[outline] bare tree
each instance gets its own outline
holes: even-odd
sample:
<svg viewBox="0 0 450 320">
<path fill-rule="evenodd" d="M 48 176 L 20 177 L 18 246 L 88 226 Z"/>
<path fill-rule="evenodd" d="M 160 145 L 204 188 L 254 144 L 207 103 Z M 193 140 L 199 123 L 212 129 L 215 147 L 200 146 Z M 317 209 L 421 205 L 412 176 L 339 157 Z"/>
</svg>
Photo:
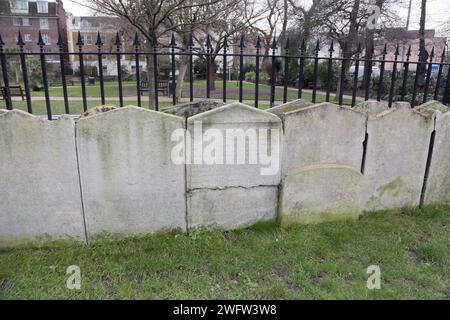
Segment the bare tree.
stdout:
<svg viewBox="0 0 450 320">
<path fill-rule="evenodd" d="M 152 52 L 152 45 L 157 43 L 157 39 L 163 34 L 168 32 L 177 30 L 181 24 L 171 22 L 169 18 L 180 12 L 188 10 L 193 10 L 204 5 L 204 1 L 182 0 L 91 0 L 84 2 L 78 1 L 74 1 L 84 6 L 103 14 L 117 16 L 133 26 L 137 31 L 145 37 L 145 46 L 148 53 L 147 57 L 147 75 L 149 87 L 149 104 L 151 109 L 155 109 L 155 85 L 154 78 L 155 73 Z M 209 1 L 214 3 L 214 0 Z"/>
</svg>

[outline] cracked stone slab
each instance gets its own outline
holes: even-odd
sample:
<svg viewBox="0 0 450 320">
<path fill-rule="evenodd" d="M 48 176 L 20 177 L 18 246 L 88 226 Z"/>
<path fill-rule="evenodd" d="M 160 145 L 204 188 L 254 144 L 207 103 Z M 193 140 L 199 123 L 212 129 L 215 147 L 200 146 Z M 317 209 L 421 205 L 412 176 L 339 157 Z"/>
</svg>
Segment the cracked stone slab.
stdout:
<svg viewBox="0 0 450 320">
<path fill-rule="evenodd" d="M 366 211 L 382 210 L 406 207 L 413 207 L 419 205 L 425 170 L 431 133 L 434 129 L 434 117 L 426 114 L 410 107 L 409 103 L 396 103 L 390 108 L 385 108 L 378 113 L 374 112 L 368 112 L 367 132 L 368 136 L 366 158 L 364 172 L 364 190 L 362 200 L 362 209 Z"/>
<path fill-rule="evenodd" d="M 86 241 L 81 203 L 81 199 L 76 157 L 74 120 L 64 115 L 55 121 L 48 121 L 19 110 L 8 111 L 0 109 L 0 177 L 0 187 L 2 194 L 0 205 L 0 246 L 9 246 L 32 242 L 40 243 L 45 241 L 64 240 Z"/>
<path fill-rule="evenodd" d="M 312 103 L 301 99 L 297 99 L 297 100 L 292 101 L 276 106 L 272 108 L 267 109 L 267 111 L 276 115 L 282 118 L 283 117 L 285 113 L 297 110 L 311 105 Z"/>
<path fill-rule="evenodd" d="M 163 109 L 162 112 L 171 114 L 187 118 L 203 112 L 211 110 L 225 105 L 225 103 L 217 100 L 211 99 L 202 99 L 204 100 L 199 100 L 191 102 L 180 104 Z"/>
<path fill-rule="evenodd" d="M 189 228 L 204 227 L 230 230 L 249 226 L 258 222 L 265 221 L 275 220 L 277 216 L 277 202 L 278 186 L 260 186 L 248 188 L 232 187 L 220 189 L 199 189 L 189 192 L 187 197 L 188 205 L 188 220 Z"/>
</svg>

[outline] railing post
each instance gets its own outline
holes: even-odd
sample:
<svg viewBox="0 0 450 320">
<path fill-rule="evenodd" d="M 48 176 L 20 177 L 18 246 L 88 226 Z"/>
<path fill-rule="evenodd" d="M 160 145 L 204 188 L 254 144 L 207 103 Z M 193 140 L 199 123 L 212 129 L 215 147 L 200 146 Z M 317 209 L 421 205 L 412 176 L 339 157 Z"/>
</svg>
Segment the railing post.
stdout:
<svg viewBox="0 0 450 320">
<path fill-rule="evenodd" d="M 82 48 L 84 44 L 80 31 L 78 31 L 78 40 L 76 44 L 78 47 L 79 52 L 78 54 L 79 58 L 80 76 L 82 93 L 83 105 L 83 110 L 87 112 L 87 110 L 86 88 L 85 83 L 84 64 L 83 57 Z"/>
<path fill-rule="evenodd" d="M 102 48 L 103 42 L 102 42 L 100 33 L 98 31 L 97 36 L 96 44 L 98 53 L 97 53 L 99 69 L 100 90 L 101 97 L 101 101 L 102 105 L 105 105 L 105 99 L 104 82 L 103 73 Z"/>
<path fill-rule="evenodd" d="M 255 98 L 254 100 L 255 108 L 258 108 L 259 104 L 259 89 L 260 63 L 260 52 L 261 46 L 260 42 L 260 38 L 258 35 L 257 40 L 255 47 L 256 49 L 256 53 L 255 60 L 256 58 L 255 65 Z"/>
<path fill-rule="evenodd" d="M 189 42 L 188 46 L 189 52 L 189 89 L 190 95 L 189 93 L 190 101 L 191 102 L 192 102 L 194 97 L 193 88 L 193 48 L 194 44 L 193 41 L 193 37 L 192 33 L 190 33 L 189 38 Z"/>
<path fill-rule="evenodd" d="M 172 97 L 172 104 L 175 105 L 177 101 L 176 98 L 176 84 L 175 71 L 176 73 L 175 66 L 175 48 L 176 44 L 174 34 L 172 33 L 170 45 L 171 49 L 171 77 Z"/>
<path fill-rule="evenodd" d="M 156 35 L 157 34 L 153 33 L 152 38 L 152 54 L 153 58 L 154 80 L 154 85 L 155 105 L 155 110 L 158 111 L 159 109 L 158 89 L 158 76 L 157 57 L 158 57 L 157 52 L 157 42 Z M 150 91 L 150 86 L 149 89 Z"/>
<path fill-rule="evenodd" d="M 289 57 L 289 36 L 286 41 L 284 55 L 285 53 L 284 60 L 284 67 L 283 86 L 283 103 L 286 103 L 287 101 L 288 90 L 287 89 L 288 81 L 288 77 Z"/>
<path fill-rule="evenodd" d="M 227 49 L 228 47 L 227 36 L 224 37 L 223 46 L 223 77 L 222 82 L 223 80 L 222 96 L 223 102 L 226 102 L 227 98 L 227 91 L 226 93 L 227 87 L 227 79 L 226 81 L 227 73 L 227 66 L 228 68 L 227 59 Z"/>
<path fill-rule="evenodd" d="M 276 43 L 276 39 L 274 36 L 272 45 L 271 47 L 272 51 L 271 77 L 271 85 L 270 102 L 270 106 L 271 108 L 274 107 L 275 95 L 275 90 L 276 78 L 275 80 L 276 74 L 275 70 L 276 68 L 275 64 L 276 60 L 276 50 L 277 48 Z"/>
<path fill-rule="evenodd" d="M 313 79 L 313 86 L 312 99 L 312 103 L 316 103 L 317 82 L 318 64 L 318 54 L 320 49 L 319 44 L 319 40 L 317 40 L 315 49 L 314 50 L 314 60 Z"/>
<path fill-rule="evenodd" d="M 8 75 L 6 59 L 6 55 L 5 55 L 3 46 L 5 45 L 0 35 L 0 56 L 2 71 L 4 85 L 6 93 L 5 101 L 6 105 L 6 109 L 11 110 L 13 109 L 12 102 L 10 94 L 9 80 Z"/>
<path fill-rule="evenodd" d="M 394 55 L 394 59 L 392 72 L 390 88 L 389 93 L 388 106 L 389 108 L 392 106 L 393 96 L 395 88 L 396 75 L 397 71 L 397 63 L 399 52 L 399 47 L 397 43 L 396 49 Z"/>
<path fill-rule="evenodd" d="M 20 58 L 22 73 L 24 84 L 25 93 L 26 95 L 27 111 L 32 114 L 32 108 L 30 92 L 29 85 L 28 73 L 27 69 L 26 60 L 24 52 L 24 47 L 25 43 L 24 42 L 20 31 L 19 30 L 17 44 L 19 47 L 20 54 Z"/>
<path fill-rule="evenodd" d="M 405 99 L 406 91 L 406 87 L 408 79 L 409 64 L 409 60 L 411 55 L 411 45 L 410 45 L 406 54 L 406 60 L 404 64 L 403 80 L 401 94 L 401 101 L 404 101 Z"/>
<path fill-rule="evenodd" d="M 60 66 L 61 73 L 61 77 L 63 89 L 64 103 L 65 109 L 65 113 L 68 114 L 70 113 L 69 107 L 68 96 L 66 79 L 65 75 L 65 71 L 64 50 L 64 46 L 61 35 L 59 32 L 58 36 L 58 40 L 57 44 L 59 48 Z"/>
<path fill-rule="evenodd" d="M 210 75 L 210 55 L 211 43 L 209 34 L 207 35 L 206 48 L 206 95 L 209 100 L 210 97 L 211 82 Z"/>
<path fill-rule="evenodd" d="M 136 83 L 137 103 L 140 108 L 141 106 L 141 98 L 140 91 L 141 93 L 140 86 L 140 67 L 139 50 L 140 44 L 137 31 L 136 33 L 135 31 L 135 35 L 134 39 L 133 44 L 135 51 L 135 59 L 136 79 Z"/>
<path fill-rule="evenodd" d="M 332 71 L 332 62 L 334 49 L 334 45 L 332 40 L 331 43 L 329 50 L 328 66 L 327 73 L 327 81 L 326 98 L 326 102 L 329 102 L 330 100 L 330 94 L 332 83 L 333 76 Z"/>
<path fill-rule="evenodd" d="M 44 48 L 45 44 L 42 38 L 41 32 L 39 30 L 39 37 L 37 45 L 39 46 L 40 50 L 40 55 L 41 69 L 44 88 L 45 99 L 47 112 L 48 120 L 52 120 L 52 115 L 50 101 L 48 85 L 46 66 L 45 56 L 44 52 Z"/>
<path fill-rule="evenodd" d="M 117 63 L 118 81 L 119 101 L 120 108 L 121 107 L 123 107 L 123 97 L 122 78 L 121 58 L 121 45 L 120 36 L 118 32 L 116 34 L 116 39 L 114 44 L 116 47 L 116 57 Z"/>
<path fill-rule="evenodd" d="M 298 75 L 298 99 L 302 99 L 303 79 L 304 63 L 304 58 L 306 46 L 303 38 L 300 48 L 299 66 Z"/>
<path fill-rule="evenodd" d="M 442 53 L 440 62 L 438 74 L 435 86 L 434 96 L 433 99 L 436 100 L 438 99 L 439 89 L 441 79 L 445 60 L 445 48 L 444 48 Z"/>
<path fill-rule="evenodd" d="M 242 35 L 240 39 L 239 50 L 239 102 L 242 102 L 243 96 L 243 80 L 244 76 L 243 59 L 244 43 L 244 39 Z"/>
<path fill-rule="evenodd" d="M 448 68 L 446 83 L 444 88 L 444 92 L 442 102 L 445 105 L 447 105 L 449 101 L 450 87 L 450 65 Z"/>
</svg>

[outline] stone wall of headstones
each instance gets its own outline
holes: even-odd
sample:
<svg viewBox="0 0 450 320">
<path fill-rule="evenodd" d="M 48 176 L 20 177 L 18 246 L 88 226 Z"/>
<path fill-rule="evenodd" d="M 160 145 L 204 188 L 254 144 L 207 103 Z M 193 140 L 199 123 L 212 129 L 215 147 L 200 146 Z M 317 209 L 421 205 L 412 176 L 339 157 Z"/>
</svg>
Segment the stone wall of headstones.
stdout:
<svg viewBox="0 0 450 320">
<path fill-rule="evenodd" d="M 163 231 L 186 231 L 198 227 L 231 229 L 248 226 L 257 222 L 278 219 L 281 224 L 308 223 L 357 217 L 364 212 L 450 202 L 450 108 L 432 101 L 412 109 L 408 103 L 396 103 L 390 108 L 384 103 L 368 101 L 351 108 L 328 103 L 312 105 L 299 100 L 264 111 L 238 103 L 224 105 L 220 102 L 204 101 L 175 106 L 161 113 L 134 107 L 106 108 L 85 114 L 77 121 L 65 115 L 53 122 L 21 111 L 0 110 L 0 185 L 2 192 L 0 204 L 0 246 L 65 239 L 88 242 L 102 237 L 143 235 Z"/>
</svg>

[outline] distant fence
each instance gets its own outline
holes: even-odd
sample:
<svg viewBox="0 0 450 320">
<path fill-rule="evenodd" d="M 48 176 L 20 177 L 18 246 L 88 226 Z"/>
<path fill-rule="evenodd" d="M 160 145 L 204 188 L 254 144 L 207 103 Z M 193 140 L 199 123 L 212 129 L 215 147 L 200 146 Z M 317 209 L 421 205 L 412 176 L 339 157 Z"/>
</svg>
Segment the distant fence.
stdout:
<svg viewBox="0 0 450 320">
<path fill-rule="evenodd" d="M 434 48 L 430 50 L 429 58 L 425 59 L 425 53 L 419 53 L 418 62 L 409 61 L 411 54 L 409 49 L 405 61 L 399 60 L 398 45 L 393 60 L 386 60 L 386 46 L 381 55 L 381 59 L 374 59 L 373 48 L 366 50 L 363 57 L 361 46 L 353 58 L 335 57 L 332 42 L 328 51 L 329 57 L 319 57 L 319 48 L 318 43 L 311 56 L 307 54 L 304 42 L 300 48 L 300 54 L 294 56 L 287 42 L 280 51 L 283 54 L 277 54 L 277 46 L 273 44 L 268 55 L 262 54 L 259 40 L 255 45 L 255 54 L 244 53 L 244 41 L 240 42 L 238 54 L 230 53 L 226 38 L 222 51 L 218 54 L 222 59 L 223 66 L 222 79 L 222 101 L 227 102 L 227 72 L 229 59 L 239 59 L 238 84 L 238 101 L 242 103 L 244 94 L 244 58 L 253 59 L 255 64 L 254 79 L 255 87 L 252 99 L 256 108 L 260 106 L 261 60 L 265 58 L 274 66 L 278 65 L 282 66 L 280 77 L 281 81 L 277 80 L 276 66 L 271 68 L 268 83 L 270 87 L 269 103 L 272 108 L 277 98 L 276 89 L 282 90 L 281 101 L 285 104 L 288 100 L 288 90 L 292 90 L 292 86 L 288 82 L 288 72 L 296 74 L 295 87 L 297 98 L 302 98 L 306 86 L 311 90 L 311 102 L 316 103 L 319 89 L 325 92 L 325 101 L 329 102 L 332 92 L 337 91 L 337 103 L 342 106 L 345 93 L 351 101 L 346 103 L 354 106 L 357 102 L 357 96 L 366 99 L 387 100 L 390 107 L 394 101 L 409 101 L 412 107 L 430 99 L 439 100 L 445 105 L 449 103 L 450 71 L 450 64 L 445 62 L 445 52 L 439 57 L 434 57 Z M 59 52 L 48 52 L 41 35 L 37 44 L 40 48 L 39 52 L 24 52 L 25 43 L 19 32 L 17 44 L 18 51 L 12 52 L 5 50 L 5 43 L 0 39 L 0 57 L 3 81 L 2 88 L 2 96 L 5 101 L 6 109 L 11 110 L 15 107 L 12 97 L 17 89 L 10 85 L 10 77 L 7 63 L 8 57 L 18 57 L 23 81 L 23 96 L 26 101 L 28 113 L 33 113 L 33 105 L 31 99 L 29 77 L 26 60 L 32 56 L 39 57 L 40 69 L 45 97 L 46 111 L 49 119 L 52 119 L 52 103 L 49 93 L 50 84 L 47 74 L 46 60 L 48 56 L 59 57 L 65 113 L 71 113 L 67 87 L 74 84 L 66 80 L 67 56 L 76 56 L 79 61 L 79 72 L 83 109 L 87 111 L 86 72 L 84 62 L 86 56 L 98 57 L 98 78 L 100 82 L 100 93 L 101 103 L 105 104 L 105 95 L 104 82 L 107 77 L 103 75 L 102 56 L 116 56 L 119 106 L 124 106 L 123 75 L 121 60 L 122 56 L 132 56 L 135 62 L 136 104 L 142 106 L 141 96 L 142 86 L 139 60 L 151 55 L 153 66 L 158 71 L 158 57 L 169 57 L 173 76 L 176 70 L 176 57 L 189 56 L 188 76 L 189 100 L 194 101 L 193 57 L 200 56 L 206 60 L 206 90 L 204 98 L 211 98 L 211 66 L 209 62 L 213 55 L 211 43 L 207 40 L 205 53 L 194 52 L 194 44 L 191 40 L 187 52 L 178 48 L 173 35 L 168 50 L 162 51 L 155 43 L 151 52 L 142 52 L 137 34 L 132 45 L 135 49 L 128 52 L 124 50 L 118 33 L 112 52 L 103 52 L 103 44 L 99 33 L 96 45 L 98 50 L 94 52 L 83 51 L 84 43 L 79 32 L 77 44 L 79 52 L 66 52 L 62 42 L 58 40 Z M 380 66 L 375 77 L 372 73 L 372 68 L 368 68 L 362 80 L 360 74 L 362 65 L 372 65 L 379 62 Z M 158 111 L 160 87 L 156 84 L 154 95 L 156 109 Z M 325 68 L 326 80 L 319 83 L 319 68 L 322 64 Z M 294 60 L 299 61 L 295 71 L 289 69 L 289 63 Z M 311 72 L 308 83 L 305 82 L 307 65 Z M 172 77 L 169 84 L 173 89 L 176 84 L 176 79 Z M 158 72 L 154 72 L 154 83 L 159 83 Z M 392 70 L 386 70 L 386 64 L 392 64 Z M 176 104 L 176 97 L 172 94 L 172 105 Z M 419 74 L 425 74 L 424 81 L 420 79 Z M 348 72 L 350 66 L 354 66 L 354 71 Z M 337 84 L 334 79 L 339 79 Z"/>
</svg>

